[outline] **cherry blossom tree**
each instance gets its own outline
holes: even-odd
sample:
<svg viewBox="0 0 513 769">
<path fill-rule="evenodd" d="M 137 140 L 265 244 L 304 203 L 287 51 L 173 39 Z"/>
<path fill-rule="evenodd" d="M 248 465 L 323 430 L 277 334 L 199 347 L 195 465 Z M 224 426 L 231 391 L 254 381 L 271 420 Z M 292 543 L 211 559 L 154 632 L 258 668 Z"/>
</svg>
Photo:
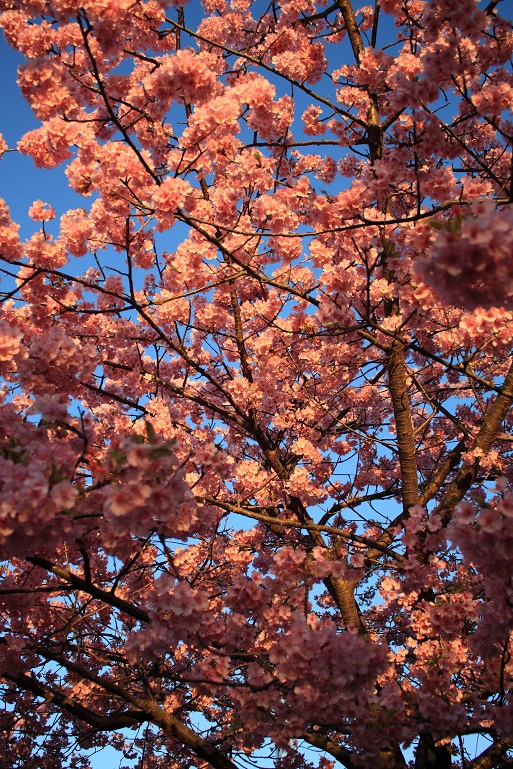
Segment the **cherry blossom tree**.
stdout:
<svg viewBox="0 0 513 769">
<path fill-rule="evenodd" d="M 489 769 L 510 766 L 513 743 L 513 414 L 513 400 L 512 27 L 497 0 L 382 0 L 359 9 L 348 0 L 202 0 L 204 4 L 143 0 L 0 0 L 0 23 L 8 42 L 25 56 L 18 82 L 40 126 L 21 137 L 16 149 L 42 168 L 62 167 L 85 205 L 56 218 L 51 192 L 30 207 L 33 235 L 22 238 L 5 202 L 0 205 L 1 308 L 0 505 L 1 588 L 0 672 L 2 691 L 0 768 L 89 767 L 91 754 L 110 744 L 127 766 L 156 769 L 335 766 L 398 769 Z"/>
</svg>

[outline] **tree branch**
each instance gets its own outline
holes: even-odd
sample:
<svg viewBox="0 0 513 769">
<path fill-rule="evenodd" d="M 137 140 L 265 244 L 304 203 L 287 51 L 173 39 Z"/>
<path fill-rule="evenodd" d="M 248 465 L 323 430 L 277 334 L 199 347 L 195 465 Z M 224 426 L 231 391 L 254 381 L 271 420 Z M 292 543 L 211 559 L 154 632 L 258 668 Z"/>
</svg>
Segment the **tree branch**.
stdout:
<svg viewBox="0 0 513 769">
<path fill-rule="evenodd" d="M 115 715 L 106 715 L 97 713 L 86 707 L 76 700 L 65 695 L 61 692 L 40 682 L 34 677 L 21 672 L 15 674 L 4 671 L 1 674 L 3 678 L 13 683 L 17 686 L 43 699 L 48 703 L 54 705 L 99 731 L 112 731 L 132 727 L 149 720 L 148 716 L 141 712 L 126 712 Z"/>
<path fill-rule="evenodd" d="M 132 604 L 118 597 L 112 592 L 106 591 L 88 582 L 84 579 L 79 577 L 63 567 L 59 566 L 44 558 L 36 556 L 25 558 L 30 563 L 41 568 L 63 580 L 76 589 L 90 595 L 94 598 L 103 602 L 121 611 L 142 623 L 146 624 L 150 621 L 147 612 Z"/>
<path fill-rule="evenodd" d="M 476 758 L 470 762 L 467 762 L 466 769 L 494 769 L 497 765 L 497 761 L 501 759 L 505 754 L 509 750 L 513 747 L 513 742 L 506 740 L 499 740 L 491 745 Z"/>
</svg>

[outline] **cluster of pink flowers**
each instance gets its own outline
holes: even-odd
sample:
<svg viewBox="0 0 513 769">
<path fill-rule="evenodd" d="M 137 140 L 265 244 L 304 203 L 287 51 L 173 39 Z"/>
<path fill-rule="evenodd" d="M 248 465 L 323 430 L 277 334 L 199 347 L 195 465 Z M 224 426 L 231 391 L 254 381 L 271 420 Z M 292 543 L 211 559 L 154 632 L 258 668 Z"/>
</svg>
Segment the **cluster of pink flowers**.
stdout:
<svg viewBox="0 0 513 769">
<path fill-rule="evenodd" d="M 88 242 L 92 238 L 94 230 L 92 222 L 88 216 L 86 211 L 82 209 L 76 209 L 74 210 L 69 210 L 60 218 L 60 237 L 67 251 L 74 256 L 83 256 L 89 251 Z"/>
<path fill-rule="evenodd" d="M 159 59 L 159 67 L 145 79 L 145 89 L 150 96 L 167 104 L 173 99 L 177 99 L 182 96 L 189 101 L 199 104 L 207 101 L 215 92 L 217 88 L 217 78 L 214 70 L 215 59 L 212 55 L 205 52 L 197 54 L 192 49 L 183 49 L 174 54 L 164 56 Z"/>
<path fill-rule="evenodd" d="M 23 332 L 18 328 L 13 326 L 5 320 L 0 320 L 0 361 L 3 363 L 8 363 L 21 352 L 22 346 Z"/>
<path fill-rule="evenodd" d="M 299 26 L 294 28 L 282 27 L 276 35 L 276 41 L 270 45 L 270 53 L 272 64 L 277 71 L 290 78 L 302 82 L 315 83 L 319 81 L 326 70 L 327 63 L 322 43 L 312 43 L 309 36 L 304 28 Z"/>
<path fill-rule="evenodd" d="M 185 538 L 192 532 L 198 519 L 198 511 L 188 486 L 184 481 L 177 465 L 177 461 L 170 448 L 162 442 L 143 442 L 134 439 L 124 438 L 113 443 L 110 452 L 110 468 L 114 478 L 105 490 L 104 513 L 110 525 L 119 533 L 128 532 L 133 536 L 147 537 L 153 529 L 157 528 L 166 536 Z"/>
<path fill-rule="evenodd" d="M 385 667 L 387 655 L 387 648 L 371 645 L 357 635 L 349 633 L 337 633 L 327 618 L 321 625 L 315 617 L 307 619 L 298 612 L 293 614 L 290 628 L 286 635 L 278 636 L 269 653 L 269 661 L 275 666 L 276 676 L 295 693 L 290 699 L 287 716 L 290 732 L 285 725 L 285 736 L 297 736 L 305 722 L 315 717 L 322 722 L 333 723 L 334 719 L 343 719 L 351 709 L 351 701 L 356 691 L 363 700 L 372 692 L 376 678 Z M 320 684 L 324 693 L 322 701 L 318 699 L 317 688 Z M 337 662 L 344 658 L 347 664 L 342 667 Z"/>
<path fill-rule="evenodd" d="M 19 225 L 13 222 L 11 218 L 9 209 L 4 200 L 0 199 L 0 250 L 2 257 L 8 261 L 16 261 L 21 258 L 22 252 L 22 248 L 19 236 Z"/>
<path fill-rule="evenodd" d="M 513 587 L 511 577 L 511 549 L 513 545 L 513 495 L 506 478 L 499 478 L 496 485 L 496 495 L 489 505 L 481 508 L 467 502 L 460 504 L 454 521 L 449 530 L 450 539 L 462 550 L 467 562 L 475 569 L 480 590 L 484 592 L 485 600 L 480 605 L 480 621 L 471 640 L 473 652 L 488 663 L 487 677 L 491 685 L 497 685 L 498 678 L 513 681 L 513 666 L 508 653 L 505 668 L 501 670 L 501 644 L 507 644 L 513 630 Z M 505 733 L 512 735 L 511 722 L 506 714 L 500 724 Z M 507 710 L 511 716 L 511 705 Z"/>
<path fill-rule="evenodd" d="M 155 189 L 152 196 L 152 202 L 155 207 L 155 214 L 159 223 L 158 229 L 166 229 L 172 225 L 176 220 L 176 210 L 184 205 L 186 196 L 192 193 L 192 188 L 189 183 L 179 178 L 170 177 L 166 177 L 160 186 Z"/>
<path fill-rule="evenodd" d="M 40 200 L 36 200 L 30 207 L 28 213 L 30 218 L 36 221 L 40 221 L 42 222 L 49 221 L 55 218 L 56 213 L 54 208 L 48 204 Z"/>
<path fill-rule="evenodd" d="M 417 269 L 425 281 L 436 288 L 449 303 L 472 310 L 478 307 L 504 306 L 508 308 L 513 307 L 513 262 L 511 258 L 513 251 L 513 211 L 508 207 L 498 209 L 492 200 L 478 200 L 473 202 L 468 213 L 463 210 L 460 219 L 442 226 L 427 254 L 418 260 Z"/>
<path fill-rule="evenodd" d="M 80 381 L 85 380 L 92 374 L 96 365 L 96 350 L 91 344 L 83 343 L 80 339 L 70 337 L 62 327 L 55 326 L 43 334 L 34 334 L 30 340 L 29 355 L 19 362 L 19 371 L 20 381 L 33 392 L 38 394 L 51 393 L 67 394 L 76 391 Z"/>
</svg>

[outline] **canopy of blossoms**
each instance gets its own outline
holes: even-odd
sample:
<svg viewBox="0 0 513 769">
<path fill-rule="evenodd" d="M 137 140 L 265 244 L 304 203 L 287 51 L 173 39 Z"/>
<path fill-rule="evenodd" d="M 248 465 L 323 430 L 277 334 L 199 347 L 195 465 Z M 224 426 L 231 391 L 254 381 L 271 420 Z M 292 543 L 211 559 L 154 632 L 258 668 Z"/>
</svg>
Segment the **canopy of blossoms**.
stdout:
<svg viewBox="0 0 513 769">
<path fill-rule="evenodd" d="M 0 25 L 9 44 L 24 55 L 18 83 L 39 124 L 11 148 L 1 139 L 0 151 L 28 154 L 39 169 L 61 167 L 84 205 L 57 216 L 52 191 L 29 207 L 33 233 L 23 238 L 6 202 L 0 202 L 0 572 L 0 769 L 91 768 L 92 754 L 108 745 L 119 751 L 121 766 L 149 769 L 334 768 L 496 769 L 510 765 L 513 742 L 513 463 L 513 212 L 513 96 L 511 7 L 497 0 L 381 0 L 360 9 L 349 0 L 191 0 L 0 0 Z"/>
</svg>

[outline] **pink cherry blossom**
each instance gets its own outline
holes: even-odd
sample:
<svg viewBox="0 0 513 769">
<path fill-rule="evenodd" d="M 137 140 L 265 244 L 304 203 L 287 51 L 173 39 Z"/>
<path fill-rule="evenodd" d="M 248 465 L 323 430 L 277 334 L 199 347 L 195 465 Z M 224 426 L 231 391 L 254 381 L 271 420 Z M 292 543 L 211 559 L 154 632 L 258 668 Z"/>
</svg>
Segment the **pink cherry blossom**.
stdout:
<svg viewBox="0 0 513 769">
<path fill-rule="evenodd" d="M 31 219 L 35 221 L 49 221 L 56 217 L 55 211 L 52 207 L 40 200 L 36 200 L 31 206 L 28 213 Z"/>
<path fill-rule="evenodd" d="M 510 261 L 508 257 L 513 245 L 512 233 L 513 217 L 509 208 L 497 210 L 493 201 L 478 200 L 472 203 L 470 214 L 463 213 L 460 227 L 442 230 L 435 239 L 431 250 L 420 262 L 420 269 L 429 283 L 433 284 L 448 301 L 472 310 L 479 306 L 489 307 L 502 305 L 510 309 L 513 289 L 513 276 L 510 272 Z"/>
</svg>

